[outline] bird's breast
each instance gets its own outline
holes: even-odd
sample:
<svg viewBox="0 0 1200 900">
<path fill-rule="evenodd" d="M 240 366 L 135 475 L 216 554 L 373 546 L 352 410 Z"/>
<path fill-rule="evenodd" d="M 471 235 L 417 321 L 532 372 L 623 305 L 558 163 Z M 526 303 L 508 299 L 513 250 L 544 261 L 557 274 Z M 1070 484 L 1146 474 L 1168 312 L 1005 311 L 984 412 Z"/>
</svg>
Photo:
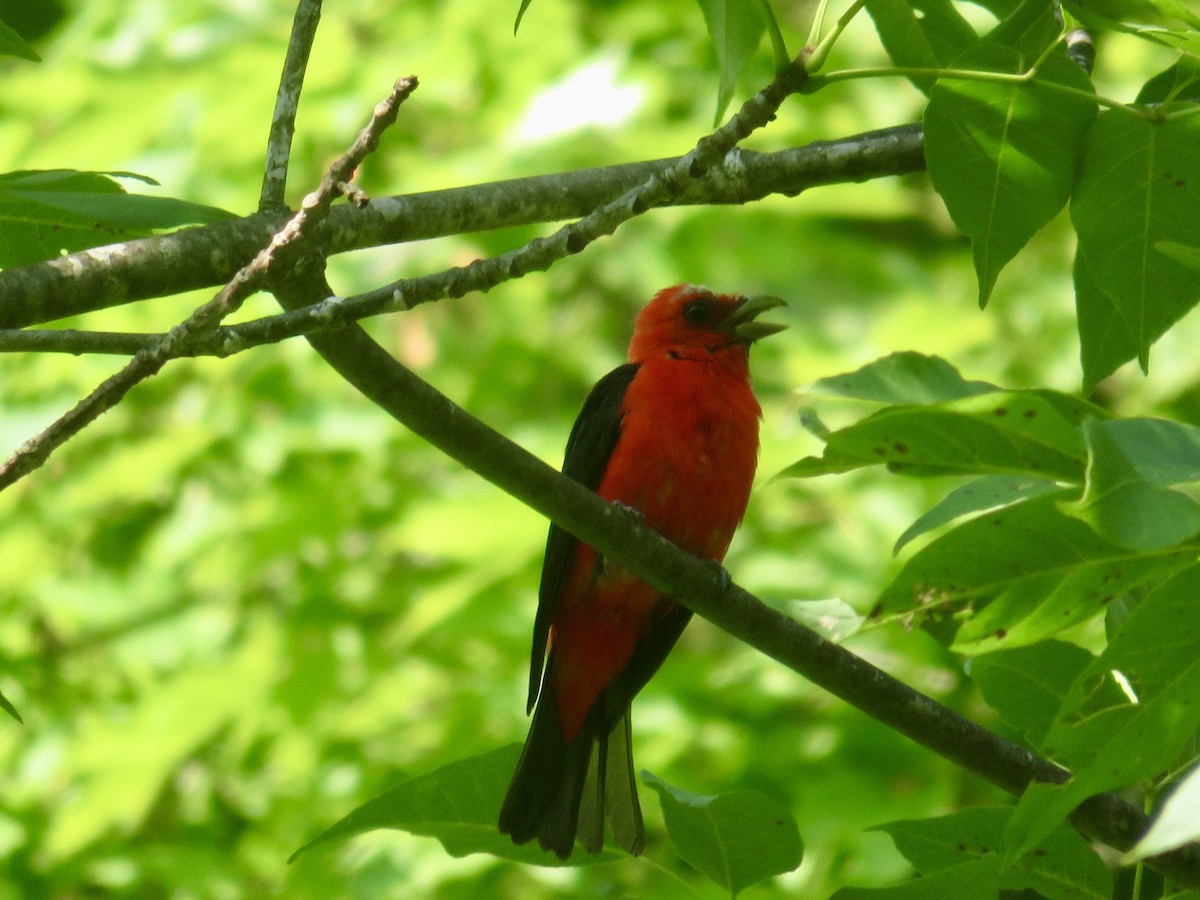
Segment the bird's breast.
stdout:
<svg viewBox="0 0 1200 900">
<path fill-rule="evenodd" d="M 660 360 L 643 364 L 628 388 L 622 408 L 621 435 L 599 489 L 600 495 L 635 508 L 644 516 L 646 524 L 689 552 L 720 561 L 745 510 L 756 467 L 760 410 L 746 378 L 694 360 Z"/>
</svg>

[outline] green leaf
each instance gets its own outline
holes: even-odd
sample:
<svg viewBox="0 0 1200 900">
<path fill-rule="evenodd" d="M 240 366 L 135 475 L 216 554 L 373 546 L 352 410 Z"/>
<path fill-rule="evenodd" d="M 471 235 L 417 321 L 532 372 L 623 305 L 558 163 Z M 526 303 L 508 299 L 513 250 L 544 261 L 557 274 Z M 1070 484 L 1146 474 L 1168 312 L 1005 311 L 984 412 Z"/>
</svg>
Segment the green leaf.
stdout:
<svg viewBox="0 0 1200 900">
<path fill-rule="evenodd" d="M 13 56 L 40 63 L 41 58 L 31 46 L 15 31 L 3 22 L 0 22 L 0 55 L 6 55 Z"/>
<path fill-rule="evenodd" d="M 1070 481 L 1082 481 L 1084 448 L 1077 429 L 1048 399 L 1033 392 L 995 392 L 932 406 L 894 406 L 830 434 L 821 459 L 807 458 L 783 470 L 782 475 L 802 477 L 886 463 L 895 471 L 916 475 L 1020 473 Z"/>
<path fill-rule="evenodd" d="M 790 617 L 796 619 L 829 641 L 840 642 L 858 631 L 865 618 L 846 602 L 836 598 L 820 600 L 798 600 L 789 602 L 782 606 L 782 610 Z"/>
<path fill-rule="evenodd" d="M 1200 429 L 1160 420 L 1142 419 L 1114 421 L 1088 421 L 1082 425 L 1089 458 L 1084 495 L 1078 503 L 1064 505 L 1064 510 L 1087 522 L 1098 534 L 1122 546 L 1143 551 L 1152 551 L 1174 546 L 1200 533 L 1200 503 L 1162 484 L 1200 480 Z"/>
<path fill-rule="evenodd" d="M 931 875 L 884 888 L 844 888 L 835 892 L 829 900 L 961 900 L 968 897 L 974 900 L 990 900 L 999 896 L 999 880 L 998 867 L 994 858 L 990 857 L 938 871 Z"/>
<path fill-rule="evenodd" d="M 930 819 L 891 822 L 877 828 L 891 836 L 898 850 L 923 874 L 928 875 L 973 861 L 995 860 L 1003 842 L 1003 830 L 1013 808 L 1005 806 L 967 808 L 951 815 Z M 1106 866 L 1078 833 L 1068 827 L 1060 827 L 999 876 L 999 887 L 1008 890 L 1034 890 L 1049 900 L 1107 899 L 1111 896 L 1112 882 Z"/>
<path fill-rule="evenodd" d="M 975 479 L 954 489 L 941 501 L 913 522 L 898 538 L 893 548 L 893 554 L 897 554 L 909 542 L 918 536 L 956 519 L 970 514 L 1003 507 L 1059 489 L 1059 484 L 1055 480 L 1023 475 L 987 475 Z"/>
<path fill-rule="evenodd" d="M 131 178 L 154 183 L 149 179 L 130 173 L 105 173 L 68 170 L 10 172 L 0 175 L 0 266 L 9 267 L 56 257 L 63 251 L 71 252 L 115 241 L 148 235 L 154 231 L 188 224 L 217 222 L 233 218 L 232 214 L 218 209 L 172 198 L 127 194 L 112 176 Z"/>
<path fill-rule="evenodd" d="M 520 25 L 525 13 L 532 1 L 533 0 L 521 0 L 520 6 L 515 19 L 513 30 L 514 35 L 517 33 Z"/>
<path fill-rule="evenodd" d="M 942 79 L 934 86 L 924 115 L 925 149 L 930 177 L 957 226 L 971 238 L 981 307 L 986 305 L 1000 271 L 1034 235 L 1064 207 L 1074 184 L 1083 140 L 1096 115 L 1096 103 L 1085 95 L 1093 90 L 1087 77 L 1060 46 L 1041 62 L 1035 80 L 1022 84 Z M 1025 3 L 987 38 L 955 60 L 955 68 L 1010 74 L 1024 73 L 1057 37 L 1060 27 L 1049 4 L 1035 0 Z M 1048 85 L 1067 87 L 1076 93 L 1066 93 Z"/>
<path fill-rule="evenodd" d="M 1192 269 L 1200 270 L 1200 246 L 1188 246 L 1170 241 L 1157 241 L 1153 246 L 1156 251 L 1185 266 Z"/>
<path fill-rule="evenodd" d="M 497 822 L 506 789 L 520 754 L 520 746 L 514 744 L 445 765 L 429 773 L 408 780 L 360 806 L 295 851 L 288 861 L 293 861 L 313 847 L 323 843 L 341 840 L 375 829 L 389 828 L 437 838 L 451 856 L 462 857 L 472 853 L 486 852 L 502 858 L 547 866 L 568 865 L 535 844 L 517 845 L 498 831 Z M 576 854 L 570 864 L 612 860 L 620 855 L 613 851 L 605 851 L 598 855 Z"/>
<path fill-rule="evenodd" d="M 1170 46 L 1177 46 L 1185 31 L 1197 28 L 1194 12 L 1190 12 L 1180 0 L 1080 0 L 1065 0 L 1063 6 L 1082 22 L 1095 29 L 1123 31 Z"/>
<path fill-rule="evenodd" d="M 1156 775 L 1170 767 L 1179 755 L 1180 748 L 1191 739 L 1200 723 L 1200 712 L 1194 698 L 1200 691 L 1200 661 L 1194 661 L 1178 675 L 1174 690 L 1143 704 L 1109 710 L 1070 726 L 1070 731 L 1061 733 L 1060 754 L 1065 758 L 1086 756 L 1086 761 L 1072 768 L 1072 779 L 1063 785 L 1032 784 L 1017 804 L 1005 833 L 1006 843 L 1005 861 L 1018 858 L 1037 845 L 1064 820 L 1078 804 L 1091 795 L 1125 786 Z M 1048 747 L 1057 739 L 1054 731 L 1047 739 Z"/>
<path fill-rule="evenodd" d="M 0 708 L 7 713 L 19 723 L 23 724 L 23 720 L 15 706 L 0 692 Z"/>
<path fill-rule="evenodd" d="M 766 26 L 761 9 L 755 0 L 697 0 L 702 12 L 717 55 L 720 77 L 714 124 L 719 124 L 732 98 L 737 78 L 758 47 Z"/>
<path fill-rule="evenodd" d="M 994 585 L 984 596 L 968 602 L 968 616 L 960 623 L 952 648 L 959 653 L 978 653 L 1004 646 L 1018 646 L 1043 640 L 1092 617 L 1128 592 L 1168 575 L 1187 564 L 1187 551 L 1177 551 L 1161 556 L 1129 556 L 1122 548 L 1113 548 L 1113 555 L 1087 562 L 1065 563 L 1062 568 Z"/>
<path fill-rule="evenodd" d="M 1195 601 L 1200 589 L 1200 565 L 1193 564 L 1166 581 L 1144 598 L 1102 654 L 1076 678 L 1057 720 L 1045 740 L 1047 752 L 1072 769 L 1072 780 L 1060 786 L 1033 785 L 1019 801 L 1006 832 L 1007 856 L 1014 859 L 1034 845 L 1087 796 L 1154 777 L 1173 766 L 1200 726 L 1200 705 L 1194 701 L 1200 693 L 1200 660 L 1194 651 L 1200 639 L 1200 606 Z M 1109 671 L 1120 671 L 1136 693 L 1139 703 L 1117 702 L 1101 693 Z"/>
<path fill-rule="evenodd" d="M 1136 98 L 1138 104 L 1167 103 L 1177 100 L 1200 100 L 1200 60 L 1182 56 L 1177 62 L 1146 82 Z"/>
<path fill-rule="evenodd" d="M 948 0 L 867 0 L 866 8 L 874 23 L 882 43 L 896 67 L 919 69 L 944 68 L 967 46 L 973 44 L 977 38 L 975 31 Z M 937 77 L 915 75 L 908 78 L 922 93 L 929 94 Z"/>
<path fill-rule="evenodd" d="M 607 861 L 624 855 L 607 850 L 595 856 L 577 854 L 567 863 L 535 844 L 516 845 L 496 827 L 504 794 L 521 753 L 520 743 L 511 745 L 453 762 L 391 788 L 343 817 L 292 854 L 291 862 L 315 846 L 349 838 L 379 828 L 393 828 L 438 839 L 451 857 L 464 857 L 471 853 L 488 853 L 501 858 L 539 865 L 558 866 Z"/>
<path fill-rule="evenodd" d="M 1113 451 L 1121 455 L 1140 479 L 1156 485 L 1171 485 L 1200 481 L 1200 428 L 1180 422 L 1148 417 L 1129 418 L 1085 422 L 1084 427 L 1104 436 Z"/>
<path fill-rule="evenodd" d="M 1200 645 L 1200 605 L 1195 600 L 1200 594 L 1200 565 L 1192 564 L 1174 575 L 1149 594 L 1138 604 L 1098 658 L 1076 680 L 1064 708 L 1062 717 L 1069 725 L 1072 712 L 1079 709 L 1095 709 L 1094 689 L 1099 679 L 1111 671 L 1120 671 L 1143 703 L 1173 688 L 1181 673 L 1197 661 L 1196 647 Z"/>
<path fill-rule="evenodd" d="M 1128 864 L 1169 851 L 1190 842 L 1200 840 L 1200 817 L 1196 814 L 1200 806 L 1200 766 L 1196 766 L 1183 780 L 1178 783 L 1154 818 L 1150 828 L 1122 861 Z"/>
<path fill-rule="evenodd" d="M 776 73 L 780 73 L 789 66 L 792 60 L 792 56 L 786 45 L 783 35 L 769 0 L 756 0 L 764 20 L 767 33 L 771 43 L 774 68 Z"/>
<path fill-rule="evenodd" d="M 1160 242 L 1190 246 L 1200 245 L 1200 219 L 1194 212 L 1200 205 L 1200 154 L 1195 153 L 1200 137 L 1200 117 L 1183 115 L 1155 121 L 1117 109 L 1100 114 L 1089 137 L 1079 182 L 1071 204 L 1071 218 L 1078 235 L 1078 252 L 1085 262 L 1075 267 L 1085 384 L 1090 388 L 1132 356 L 1126 355 L 1131 346 L 1143 370 L 1148 370 L 1150 345 L 1200 300 L 1200 287 L 1190 268 L 1153 248 Z M 1162 107 L 1164 114 L 1182 110 L 1182 105 Z"/>
<path fill-rule="evenodd" d="M 1081 337 L 1080 356 L 1084 390 L 1089 391 L 1121 365 L 1137 355 L 1138 347 L 1134 328 L 1126 317 L 1125 311 L 1101 287 L 1087 261 L 1087 253 L 1082 246 L 1077 246 L 1073 270 L 1078 328 Z"/>
<path fill-rule="evenodd" d="M 787 808 L 772 799 L 754 791 L 737 791 L 715 796 L 696 796 L 677 788 L 644 770 L 641 778 L 659 794 L 669 838 L 680 857 L 723 888 L 732 898 L 750 885 L 795 869 L 802 862 L 803 846 L 795 822 Z"/>
<path fill-rule="evenodd" d="M 925 626 L 950 630 L 956 650 L 975 653 L 1039 641 L 1101 611 L 1113 597 L 1150 579 L 1168 574 L 1187 564 L 1187 549 L 1143 557 L 1104 540 L 1079 520 L 1061 513 L 1056 503 L 1070 495 L 1065 490 L 1028 500 L 978 517 L 933 540 L 911 558 L 881 596 L 874 614 L 916 616 Z"/>
<path fill-rule="evenodd" d="M 939 357 L 907 351 L 892 354 L 874 361 L 853 372 L 823 378 L 812 384 L 811 391 L 876 402 L 896 404 L 927 404 L 964 398 L 998 390 L 995 386 L 983 382 L 965 380 L 950 363 Z"/>
<path fill-rule="evenodd" d="M 1038 748 L 1061 710 L 1065 698 L 1075 679 L 1096 659 L 1092 654 L 1078 645 L 1056 640 L 1046 640 L 1029 646 L 998 650 L 978 656 L 968 661 L 967 673 L 979 685 L 984 698 L 999 714 L 1003 722 L 1017 732 L 1031 747 Z"/>
</svg>

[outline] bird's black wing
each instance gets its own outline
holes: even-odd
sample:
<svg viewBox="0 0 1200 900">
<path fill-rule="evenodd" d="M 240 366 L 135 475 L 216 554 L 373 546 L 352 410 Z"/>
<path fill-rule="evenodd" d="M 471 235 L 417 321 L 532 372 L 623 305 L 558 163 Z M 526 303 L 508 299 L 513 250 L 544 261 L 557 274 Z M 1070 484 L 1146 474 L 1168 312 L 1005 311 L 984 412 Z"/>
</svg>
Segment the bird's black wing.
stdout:
<svg viewBox="0 0 1200 900">
<path fill-rule="evenodd" d="M 637 364 L 625 364 L 615 369 L 599 381 L 587 397 L 568 439 L 562 472 L 592 490 L 598 488 L 621 433 L 622 407 L 627 390 L 638 370 Z M 549 631 L 567 572 L 578 540 L 553 522 L 549 529 L 539 590 L 539 602 L 532 639 L 530 678 L 527 711 L 533 708 L 539 692 Z"/>
</svg>

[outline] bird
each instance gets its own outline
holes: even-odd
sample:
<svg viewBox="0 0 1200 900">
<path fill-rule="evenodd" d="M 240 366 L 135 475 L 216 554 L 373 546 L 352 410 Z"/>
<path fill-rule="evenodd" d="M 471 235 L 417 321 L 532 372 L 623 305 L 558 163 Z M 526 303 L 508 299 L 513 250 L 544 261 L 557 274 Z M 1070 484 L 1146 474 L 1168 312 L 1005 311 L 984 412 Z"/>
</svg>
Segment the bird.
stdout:
<svg viewBox="0 0 1200 900">
<path fill-rule="evenodd" d="M 721 563 L 746 509 L 757 463 L 761 410 L 750 386 L 749 345 L 787 326 L 758 320 L 758 315 L 785 304 L 780 298 L 716 293 L 702 286 L 680 284 L 660 290 L 636 317 L 626 362 L 602 378 L 589 393 L 568 438 L 562 471 L 606 500 L 634 509 L 645 525 L 697 557 Z M 527 708 L 534 718 L 500 812 L 498 828 L 518 845 L 533 841 L 565 860 L 572 854 L 577 838 L 589 854 L 603 850 L 606 817 L 617 845 L 633 856 L 644 851 L 645 830 L 634 776 L 630 702 L 663 663 L 693 614 L 552 522 L 547 538 L 532 639 Z"/>
</svg>

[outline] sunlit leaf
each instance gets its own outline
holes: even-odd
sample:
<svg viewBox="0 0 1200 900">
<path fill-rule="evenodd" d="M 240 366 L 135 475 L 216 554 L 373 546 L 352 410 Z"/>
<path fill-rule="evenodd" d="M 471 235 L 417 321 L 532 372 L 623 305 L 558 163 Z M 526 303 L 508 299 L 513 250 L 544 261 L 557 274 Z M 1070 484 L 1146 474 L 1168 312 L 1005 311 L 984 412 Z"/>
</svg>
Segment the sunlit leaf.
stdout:
<svg viewBox="0 0 1200 900">
<path fill-rule="evenodd" d="M 1192 269 L 1200 270 L 1200 246 L 1187 246 L 1171 241 L 1159 241 L 1154 244 L 1155 250 Z"/>
<path fill-rule="evenodd" d="M 23 720 L 15 706 L 0 692 L 0 709 L 2 709 L 18 722 L 23 724 Z"/>
<path fill-rule="evenodd" d="M 772 799 L 753 791 L 737 791 L 715 796 L 696 796 L 669 784 L 653 774 L 643 771 L 642 778 L 660 797 L 667 830 L 673 846 L 683 859 L 723 888 L 732 898 L 751 885 L 794 869 L 802 862 L 803 846 L 796 824 L 788 808 Z"/>
<path fill-rule="evenodd" d="M 837 598 L 822 600 L 799 600 L 790 602 L 783 607 L 785 613 L 801 622 L 830 641 L 839 642 L 856 632 L 861 627 L 864 617 L 846 602 Z"/>
<path fill-rule="evenodd" d="M 56 257 L 63 251 L 69 252 L 149 234 L 156 230 L 198 223 L 210 223 L 232 218 L 231 214 L 219 209 L 173 198 L 129 194 L 110 176 L 145 178 L 127 173 L 104 173 L 67 170 L 14 172 L 0 175 L 0 266 L 9 267 Z"/>
<path fill-rule="evenodd" d="M 949 0 L 917 0 L 913 3 L 902 0 L 868 0 L 866 8 L 874 23 L 884 47 L 897 67 L 923 69 L 945 67 L 978 37 L 976 33 Z M 914 75 L 909 78 L 922 92 L 928 94 L 936 80 L 934 75 Z"/>
<path fill-rule="evenodd" d="M 1141 600 L 1098 658 L 1077 678 L 1064 706 L 1064 720 L 1070 723 L 1073 710 L 1082 709 L 1090 711 L 1096 708 L 1094 697 L 1100 677 L 1113 670 L 1121 672 L 1142 703 L 1172 688 L 1176 681 L 1196 660 L 1195 647 L 1200 644 L 1200 605 L 1194 602 L 1200 587 L 1200 566 L 1193 564 L 1173 576 Z"/>
<path fill-rule="evenodd" d="M 1053 730 L 1047 740 L 1048 753 L 1059 748 L 1064 759 L 1087 757 L 1072 768 L 1072 780 L 1062 785 L 1032 784 L 1022 796 L 1006 829 L 1006 860 L 1020 858 L 1053 831 L 1086 797 L 1157 775 L 1172 765 L 1183 745 L 1191 739 L 1200 723 L 1195 697 L 1200 690 L 1200 661 L 1194 661 L 1179 674 L 1170 692 L 1159 695 L 1145 704 L 1110 709 L 1073 724 L 1059 742 Z"/>
<path fill-rule="evenodd" d="M 893 547 L 893 554 L 898 553 L 908 542 L 921 535 L 961 517 L 975 513 L 1006 506 L 1059 489 L 1060 485 L 1055 480 L 1021 475 L 987 475 L 975 479 L 954 489 L 945 498 L 914 521 L 897 539 Z"/>
<path fill-rule="evenodd" d="M 1056 504 L 1070 495 L 1062 490 L 975 517 L 932 541 L 911 558 L 881 596 L 875 614 L 913 614 L 920 622 L 951 629 L 958 650 L 976 653 L 1008 645 L 1014 646 L 1038 641 L 1101 611 L 1114 596 L 1156 577 L 1167 574 L 1187 563 L 1187 550 L 1145 557 L 1104 540 L 1079 520 L 1061 513 Z"/>
<path fill-rule="evenodd" d="M 804 477 L 885 463 L 895 470 L 918 474 L 1019 474 L 1071 481 L 1082 480 L 1083 445 L 1076 428 L 1045 398 L 1033 392 L 996 392 L 932 406 L 896 406 L 884 409 L 852 425 L 829 434 L 822 457 L 804 459 L 784 470 L 781 475 Z"/>
<path fill-rule="evenodd" d="M 952 365 L 940 357 L 906 351 L 892 354 L 866 364 L 856 371 L 820 379 L 811 386 L 810 391 L 884 403 L 927 404 L 959 399 L 997 390 L 995 386 L 979 381 L 965 380 Z"/>
<path fill-rule="evenodd" d="M 1122 31 L 1196 55 L 1200 47 L 1194 40 L 1197 25 L 1195 10 L 1187 5 L 1187 0 L 1086 0 L 1065 0 L 1063 5 L 1075 17 L 1093 29 Z"/>
<path fill-rule="evenodd" d="M 1126 856 L 1124 862 L 1131 863 L 1169 851 L 1190 842 L 1200 840 L 1200 817 L 1196 814 L 1200 806 L 1200 766 L 1197 766 L 1177 784 L 1154 817 L 1151 827 Z"/>
</svg>

